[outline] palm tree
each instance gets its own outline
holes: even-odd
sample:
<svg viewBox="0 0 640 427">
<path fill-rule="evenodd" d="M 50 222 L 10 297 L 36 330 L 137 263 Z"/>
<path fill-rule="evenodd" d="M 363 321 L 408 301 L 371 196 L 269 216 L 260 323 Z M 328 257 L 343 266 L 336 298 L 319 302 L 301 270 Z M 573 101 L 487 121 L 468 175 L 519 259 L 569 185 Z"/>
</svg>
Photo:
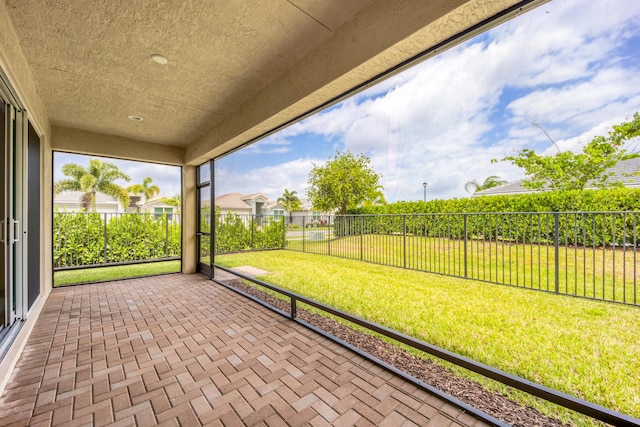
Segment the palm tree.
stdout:
<svg viewBox="0 0 640 427">
<path fill-rule="evenodd" d="M 176 208 L 176 213 L 180 213 L 181 199 L 181 194 L 177 194 L 172 197 L 163 197 L 162 200 L 165 203 Z"/>
<path fill-rule="evenodd" d="M 143 184 L 135 184 L 128 187 L 125 189 L 129 192 L 136 195 L 141 194 L 145 197 L 145 201 L 149 200 L 160 193 L 160 188 L 156 185 L 151 185 L 153 178 L 147 177 L 143 179 Z"/>
<path fill-rule="evenodd" d="M 365 201 L 362 206 L 365 207 L 384 205 L 386 205 L 387 201 L 384 195 L 383 191 L 383 187 L 380 185 L 376 186 L 376 187 L 372 197 Z"/>
<path fill-rule="evenodd" d="M 478 184 L 477 180 L 470 181 L 465 184 L 465 190 L 470 193 L 478 192 L 479 191 L 484 190 L 502 185 L 508 183 L 499 176 L 493 175 L 488 177 L 484 180 L 482 184 Z"/>
<path fill-rule="evenodd" d="M 113 182 L 119 179 L 122 179 L 128 182 L 130 179 L 129 175 L 119 169 L 115 164 L 108 162 L 103 162 L 98 159 L 90 159 L 88 168 L 75 164 L 71 163 L 63 165 L 62 169 L 62 173 L 70 178 L 61 180 L 54 184 L 54 193 L 57 194 L 67 191 L 81 191 L 85 193 L 82 198 L 82 204 L 85 209 L 95 211 L 96 203 L 96 193 L 99 192 L 109 195 L 117 199 L 120 204 L 124 207 L 128 206 L 129 202 L 129 196 L 127 190 Z"/>
<path fill-rule="evenodd" d="M 164 197 L 163 196 L 162 201 L 171 206 L 175 207 L 179 207 L 181 203 L 181 194 L 177 194 L 172 197 Z"/>
<path fill-rule="evenodd" d="M 285 189 L 282 196 L 277 199 L 277 203 L 281 204 L 289 214 L 289 223 L 293 222 L 292 221 L 292 217 L 291 215 L 292 211 L 301 210 L 301 203 L 297 195 L 297 191 L 290 191 Z"/>
</svg>

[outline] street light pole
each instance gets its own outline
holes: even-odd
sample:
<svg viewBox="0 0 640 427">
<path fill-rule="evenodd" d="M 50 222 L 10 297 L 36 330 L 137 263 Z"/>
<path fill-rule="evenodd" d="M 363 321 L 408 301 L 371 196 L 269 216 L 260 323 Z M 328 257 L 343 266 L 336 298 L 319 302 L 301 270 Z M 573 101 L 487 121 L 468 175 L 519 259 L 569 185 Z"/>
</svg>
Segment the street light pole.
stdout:
<svg viewBox="0 0 640 427">
<path fill-rule="evenodd" d="M 423 182 L 424 194 L 423 201 L 426 202 L 426 191 L 428 183 L 427 182 Z"/>
</svg>

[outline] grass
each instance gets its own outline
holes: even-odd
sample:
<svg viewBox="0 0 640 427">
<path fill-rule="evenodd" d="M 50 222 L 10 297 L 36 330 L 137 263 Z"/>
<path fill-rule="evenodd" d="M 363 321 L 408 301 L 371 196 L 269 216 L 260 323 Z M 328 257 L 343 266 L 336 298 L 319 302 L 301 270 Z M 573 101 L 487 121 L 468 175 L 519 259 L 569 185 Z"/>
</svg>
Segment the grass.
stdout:
<svg viewBox="0 0 640 427">
<path fill-rule="evenodd" d="M 60 271 L 54 272 L 54 287 L 66 285 L 95 282 L 145 276 L 166 273 L 179 272 L 181 267 L 181 260 L 168 261 L 140 264 L 93 268 L 85 269 Z"/>
<path fill-rule="evenodd" d="M 387 265 L 464 277 L 464 244 L 462 240 L 412 236 L 407 237 L 391 235 L 362 235 L 318 242 L 289 240 L 286 248 L 312 253 L 336 256 Z M 561 246 L 558 253 L 559 293 L 629 303 L 640 303 L 640 294 L 634 284 L 640 282 L 639 254 L 631 250 L 617 250 L 598 248 Z M 467 245 L 467 277 L 475 279 L 551 291 L 555 291 L 555 248 L 551 245 L 514 244 L 509 242 L 470 240 Z"/>
<path fill-rule="evenodd" d="M 357 261 L 290 251 L 273 251 L 215 256 L 217 262 L 228 267 L 251 265 L 271 272 L 264 280 L 433 344 L 544 385 L 630 415 L 640 418 L 640 339 L 640 310 L 635 307 L 574 298 L 384 266 L 377 266 Z M 550 404 L 543 404 L 539 409 L 579 424 L 587 422 Z"/>
</svg>

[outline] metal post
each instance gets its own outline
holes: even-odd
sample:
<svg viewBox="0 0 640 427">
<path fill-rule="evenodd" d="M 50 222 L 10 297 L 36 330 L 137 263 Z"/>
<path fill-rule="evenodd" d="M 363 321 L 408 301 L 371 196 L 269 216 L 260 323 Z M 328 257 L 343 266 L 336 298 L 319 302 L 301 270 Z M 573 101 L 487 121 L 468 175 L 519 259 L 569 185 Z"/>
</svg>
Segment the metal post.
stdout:
<svg viewBox="0 0 640 427">
<path fill-rule="evenodd" d="M 169 222 L 169 218 L 168 214 L 166 215 L 165 216 L 165 257 L 168 257 L 169 255 L 169 248 L 168 235 L 168 231 L 169 227 L 168 226 Z"/>
<path fill-rule="evenodd" d="M 463 260 L 464 268 L 464 278 L 468 278 L 468 218 L 466 213 L 464 214 L 463 215 L 463 230 L 464 236 L 463 240 L 464 250 Z"/>
<path fill-rule="evenodd" d="M 107 213 L 104 213 L 104 258 L 103 263 L 106 264 L 107 262 L 107 217 Z"/>
<path fill-rule="evenodd" d="M 407 214 L 403 215 L 403 267 L 406 268 L 407 266 L 407 235 L 406 224 Z"/>
<path fill-rule="evenodd" d="M 303 227 L 302 234 L 302 238 L 303 252 L 306 252 L 305 236 L 306 232 L 306 217 L 304 214 L 302 217 L 302 229 Z"/>
<path fill-rule="evenodd" d="M 255 233 L 254 228 L 255 230 L 254 223 L 254 217 L 252 214 L 250 218 L 251 236 L 252 236 L 251 243 L 251 247 L 252 251 L 255 251 Z M 258 219 L 257 215 L 256 214 L 255 218 Z"/>
<path fill-rule="evenodd" d="M 559 267 L 559 255 L 560 257 L 559 250 L 559 213 L 555 211 L 554 216 L 554 242 L 555 254 L 554 258 L 555 268 L 555 292 L 559 294 L 559 274 L 560 276 Z"/>
<path fill-rule="evenodd" d="M 361 262 L 363 259 L 363 235 L 364 231 L 363 226 L 363 217 L 360 217 L 360 260 Z"/>
<path fill-rule="evenodd" d="M 328 230 L 328 236 L 327 240 L 328 246 L 328 255 L 331 255 L 331 240 L 332 230 L 330 225 L 329 224 L 329 220 L 327 220 Z M 333 226 L 335 231 L 335 218 L 334 220 L 334 224 Z"/>
<path fill-rule="evenodd" d="M 291 297 L 291 305 L 290 318 L 291 320 L 295 320 L 297 316 L 297 300 L 295 297 Z"/>
<path fill-rule="evenodd" d="M 284 249 L 286 246 L 286 236 L 287 224 L 285 220 L 285 216 L 283 215 L 282 217 L 283 233 L 282 249 Z"/>
</svg>

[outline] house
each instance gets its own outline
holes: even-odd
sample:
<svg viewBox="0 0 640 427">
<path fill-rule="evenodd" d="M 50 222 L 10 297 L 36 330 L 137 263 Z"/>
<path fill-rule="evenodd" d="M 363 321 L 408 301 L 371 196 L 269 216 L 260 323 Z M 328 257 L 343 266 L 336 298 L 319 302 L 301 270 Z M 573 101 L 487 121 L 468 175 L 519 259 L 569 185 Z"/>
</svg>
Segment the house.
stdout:
<svg viewBox="0 0 640 427">
<path fill-rule="evenodd" d="M 640 188 L 640 157 L 620 161 L 613 167 L 607 171 L 612 174 L 609 178 L 609 182 L 619 182 L 628 188 Z M 522 180 L 518 180 L 474 193 L 472 197 L 494 196 L 501 195 L 506 195 L 527 194 L 547 190 L 532 190 L 525 187 Z M 587 184 L 587 189 L 592 189 L 596 187 Z"/>
<path fill-rule="evenodd" d="M 285 208 L 281 206 L 278 202 L 270 201 L 267 196 L 261 193 L 248 194 L 234 193 L 228 193 L 215 198 L 215 206 L 219 209 L 221 214 L 255 215 L 264 216 L 272 216 L 276 218 L 282 217 L 286 213 Z"/>
<path fill-rule="evenodd" d="M 84 209 L 83 197 L 85 196 L 85 192 L 75 191 L 65 192 L 55 195 L 53 202 L 55 207 L 60 211 L 77 212 Z M 122 213 L 124 211 L 117 199 L 104 193 L 96 192 L 95 211 L 99 213 Z"/>
<path fill-rule="evenodd" d="M 179 212 L 178 208 L 167 203 L 164 196 L 159 196 L 148 201 L 144 200 L 144 196 L 136 195 L 131 195 L 129 205 L 123 208 L 115 197 L 100 192 L 96 192 L 96 199 L 95 212 L 100 213 L 125 213 L 150 212 L 156 215 L 170 215 Z M 55 195 L 53 201 L 54 207 L 60 211 L 73 212 L 77 212 L 85 209 L 83 205 L 83 198 L 85 193 L 78 191 L 71 191 L 69 192 L 64 192 Z"/>
<path fill-rule="evenodd" d="M 161 215 L 164 215 L 172 218 L 174 214 L 180 214 L 180 207 L 168 204 L 164 196 L 158 196 L 143 203 L 141 208 L 141 212 L 153 213 L 157 217 Z"/>
<path fill-rule="evenodd" d="M 117 2 L 0 0 L 0 140 L 3 144 L 0 215 L 4 219 L 9 238 L 3 239 L 0 297 L 0 393 L 19 362 L 33 356 L 21 353 L 53 290 L 52 245 L 53 174 L 52 155 L 57 151 L 181 166 L 182 180 L 182 273 L 211 272 L 211 264 L 201 252 L 213 235 L 200 219 L 213 197 L 213 160 L 313 113 L 368 86 L 398 70 L 465 40 L 468 34 L 478 32 L 541 3 L 537 1 L 499 0 L 479 3 L 472 0 L 445 0 L 394 2 L 367 0 L 325 0 L 318 2 L 274 0 L 266 2 L 162 2 Z M 258 195 L 244 201 L 250 212 L 274 212 L 279 210 Z"/>
</svg>

